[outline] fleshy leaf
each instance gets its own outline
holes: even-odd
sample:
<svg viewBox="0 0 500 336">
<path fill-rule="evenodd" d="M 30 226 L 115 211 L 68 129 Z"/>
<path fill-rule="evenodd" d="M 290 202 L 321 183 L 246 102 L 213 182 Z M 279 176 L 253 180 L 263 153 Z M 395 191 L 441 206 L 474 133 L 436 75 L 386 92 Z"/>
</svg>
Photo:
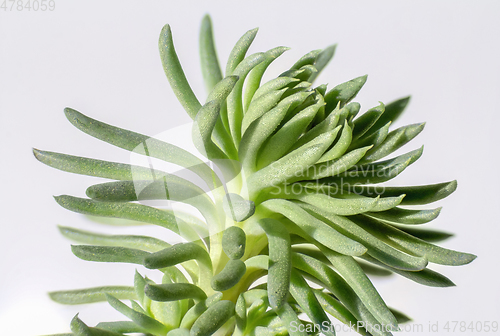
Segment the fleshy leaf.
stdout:
<svg viewBox="0 0 500 336">
<path fill-rule="evenodd" d="M 323 308 L 318 301 L 313 291 L 304 279 L 300 273 L 292 269 L 290 284 L 290 293 L 314 324 L 323 326 L 332 324 L 325 312 Z M 335 336 L 335 331 L 325 330 L 324 333 L 326 335 Z"/>
<path fill-rule="evenodd" d="M 300 136 L 313 119 L 318 111 L 324 104 L 323 100 L 319 99 L 317 103 L 304 109 L 297 114 L 289 121 L 279 129 L 276 133 L 272 135 L 263 147 L 258 157 L 257 168 L 259 169 L 268 165 L 281 157 L 287 152 Z"/>
<path fill-rule="evenodd" d="M 291 262 L 291 250 L 289 233 L 282 223 L 274 219 L 267 218 L 259 221 L 260 225 L 266 233 L 268 239 L 269 251 L 268 283 L 269 301 L 271 307 L 277 312 L 285 305 L 287 300 L 290 281 L 292 263 Z"/>
<path fill-rule="evenodd" d="M 366 321 L 365 325 L 373 327 L 373 335 L 386 335 L 389 333 L 376 333 L 377 329 L 382 329 L 375 326 L 380 326 L 380 322 L 376 320 L 357 295 L 341 276 L 329 267 L 313 258 L 300 254 L 294 253 L 292 257 L 294 263 L 294 267 L 312 276 L 311 281 L 315 279 L 321 283 L 321 285 L 330 290 L 351 313 L 359 320 Z"/>
<path fill-rule="evenodd" d="M 289 201 L 274 199 L 262 203 L 261 206 L 274 212 L 280 213 L 286 217 L 314 239 L 316 241 L 331 249 L 345 254 L 358 256 L 363 254 L 367 251 L 365 247 L 359 243 L 343 235 L 323 222 L 317 219 L 301 208 L 300 206 Z"/>
<path fill-rule="evenodd" d="M 403 112 L 409 102 L 410 98 L 408 95 L 408 97 L 402 98 L 392 102 L 386 105 L 384 113 L 381 115 L 377 121 L 367 133 L 367 135 L 371 134 L 385 125 L 390 122 L 394 123 L 399 117 Z"/>
<path fill-rule="evenodd" d="M 227 256 L 231 259 L 238 259 L 242 258 L 245 253 L 246 245 L 246 235 L 244 231 L 240 228 L 236 226 L 231 226 L 225 230 L 223 234 L 222 245 L 223 250 Z"/>
<path fill-rule="evenodd" d="M 95 326 L 97 327 L 97 328 L 105 330 L 122 334 L 123 333 L 146 333 L 147 331 L 143 328 L 139 326 L 135 323 L 131 321 L 118 321 L 114 322 L 101 322 Z"/>
<path fill-rule="evenodd" d="M 336 86 L 325 94 L 326 110 L 327 114 L 334 109 L 340 103 L 341 107 L 342 107 L 355 97 L 367 80 L 367 76 L 365 75 L 354 79 Z"/>
<path fill-rule="evenodd" d="M 176 53 L 173 42 L 170 26 L 167 23 L 163 28 L 160 34 L 159 43 L 158 41 L 161 59 L 165 73 L 177 98 L 191 118 L 194 119 L 201 106 L 190 86 L 186 78 L 183 70 Z"/>
<path fill-rule="evenodd" d="M 247 181 L 249 190 L 250 197 L 254 197 L 263 189 L 278 185 L 287 181 L 292 181 L 299 178 L 306 170 L 318 160 L 335 138 L 335 134 L 331 131 L 323 134 L 294 151 L 286 155 L 271 165 L 264 168 L 253 174 Z"/>
<path fill-rule="evenodd" d="M 317 56 L 315 60 L 314 65 L 317 70 L 317 72 L 313 74 L 309 77 L 308 81 L 312 83 L 326 66 L 330 61 L 333 57 L 336 49 L 336 45 L 331 45 L 321 51 Z"/>
<path fill-rule="evenodd" d="M 235 306 L 233 302 L 225 300 L 223 300 L 216 303 L 211 306 L 204 312 L 200 316 L 194 323 L 191 329 L 191 336 L 206 336 L 211 335 L 217 331 L 222 325 L 234 315 L 234 308 Z"/>
<path fill-rule="evenodd" d="M 209 15 L 205 15 L 201 24 L 199 46 L 200 44 L 200 54 L 202 74 L 206 85 L 207 91 L 211 91 L 214 86 L 222 79 L 222 74 L 219 63 L 215 46 L 212 28 L 212 23 Z"/>
<path fill-rule="evenodd" d="M 60 291 L 50 292 L 49 295 L 52 300 L 59 303 L 64 304 L 72 305 L 90 303 L 106 301 L 106 293 L 113 295 L 120 299 L 127 299 L 134 300 L 138 298 L 133 287 L 121 286 L 108 286 L 106 287 L 98 287 L 75 290 Z"/>
<path fill-rule="evenodd" d="M 331 295 L 328 294 L 317 289 L 312 289 L 317 298 L 320 303 L 326 312 L 340 321 L 345 324 L 355 326 L 360 326 L 358 332 L 364 332 L 365 330 L 360 323 L 358 325 L 358 319 L 355 318 L 350 311 Z"/>
<path fill-rule="evenodd" d="M 81 243 L 105 246 L 118 246 L 139 249 L 151 252 L 155 252 L 168 247 L 171 245 L 159 239 L 153 237 L 132 235 L 109 235 L 96 233 L 77 229 L 68 227 L 59 226 L 59 229 L 62 235 L 70 239 Z"/>
<path fill-rule="evenodd" d="M 347 121 L 345 121 L 342 130 L 341 134 L 339 138 L 333 147 L 324 153 L 322 157 L 318 160 L 318 164 L 324 162 L 334 160 L 340 158 L 347 150 L 351 142 L 352 138 L 352 130 Z"/>
<path fill-rule="evenodd" d="M 143 263 L 147 268 L 156 269 L 173 266 L 186 261 L 195 259 L 210 270 L 212 266 L 210 257 L 207 251 L 200 246 L 194 243 L 180 243 L 155 253 L 149 254 Z"/>
<path fill-rule="evenodd" d="M 96 246 L 88 245 L 71 245 L 72 252 L 79 258 L 87 261 L 104 262 L 110 262 L 131 263 L 143 265 L 145 257 L 149 256 L 150 253 L 141 250 L 122 247 Z"/>
<path fill-rule="evenodd" d="M 247 31 L 237 42 L 233 48 L 228 58 L 226 69 L 226 76 L 232 75 L 234 70 L 240 63 L 244 59 L 247 52 L 251 44 L 255 38 L 259 28 L 254 28 L 254 29 Z"/>
<path fill-rule="evenodd" d="M 322 251 L 331 263 L 334 269 L 343 277 L 358 296 L 373 316 L 387 328 L 397 328 L 397 322 L 385 303 L 369 279 L 352 257 L 339 254 L 333 251 L 328 251 L 325 249 L 321 249 Z"/>
<path fill-rule="evenodd" d="M 239 79 L 227 100 L 227 111 L 228 115 L 229 129 L 235 145 L 238 145 L 241 139 L 242 131 L 243 106 L 242 95 L 243 85 L 247 75 L 250 71 L 265 60 L 266 56 L 264 53 L 257 53 L 247 57 L 237 65 L 237 67 L 231 73 L 231 75 L 235 75 L 239 77 Z"/>
<path fill-rule="evenodd" d="M 372 257 L 365 255 L 362 258 L 374 264 L 389 270 L 400 275 L 423 285 L 434 287 L 450 287 L 455 285 L 452 281 L 443 275 L 439 273 L 426 268 L 422 270 L 418 271 L 405 271 L 394 268 L 384 264 Z"/>
<path fill-rule="evenodd" d="M 419 205 L 431 203 L 442 199 L 448 196 L 456 190 L 457 186 L 457 180 L 448 182 L 430 185 L 414 186 L 398 186 L 394 187 L 390 186 L 385 186 L 381 188 L 377 186 L 363 186 L 362 190 L 356 191 L 361 195 L 369 196 L 378 195 L 382 197 L 389 197 L 398 196 L 402 194 L 406 195 L 400 205 Z"/>
<path fill-rule="evenodd" d="M 350 217 L 355 223 L 381 240 L 392 246 L 408 253 L 427 258 L 430 262 L 445 265 L 457 266 L 467 264 L 474 260 L 477 256 L 470 254 L 447 249 L 434 245 L 412 236 L 390 225 L 369 217 L 360 215 Z"/>
<path fill-rule="evenodd" d="M 248 111 L 247 110 L 257 90 L 259 90 L 262 77 L 265 71 L 272 62 L 283 53 L 290 48 L 284 47 L 276 47 L 265 52 L 266 57 L 264 61 L 252 69 L 247 78 L 245 86 L 244 99 L 244 111 Z"/>
<path fill-rule="evenodd" d="M 404 224 L 423 224 L 431 221 L 438 217 L 442 207 L 436 209 L 428 210 L 419 210 L 405 209 L 397 207 L 384 211 L 369 213 L 367 214 L 370 216 L 387 221 L 399 223 Z"/>
<path fill-rule="evenodd" d="M 222 297 L 222 293 L 218 292 L 204 300 L 197 303 L 192 307 L 188 310 L 181 320 L 180 327 L 190 329 L 194 323 L 202 313 L 206 311 L 208 307 L 209 307 L 220 301 Z"/>
<path fill-rule="evenodd" d="M 166 301 L 176 301 L 186 299 L 194 299 L 198 301 L 207 299 L 207 297 L 204 291 L 198 287 L 192 284 L 188 283 L 168 283 L 166 284 L 146 284 L 144 289 L 146 296 L 155 301 L 165 302 Z"/>
<path fill-rule="evenodd" d="M 343 173 L 354 166 L 358 162 L 363 158 L 366 153 L 372 146 L 365 147 L 353 150 L 348 153 L 343 155 L 339 159 L 316 164 L 310 168 L 306 175 L 308 180 L 316 180 L 331 176 L 338 175 Z"/>
<path fill-rule="evenodd" d="M 165 335 L 168 331 L 167 327 L 161 323 L 154 319 L 148 316 L 138 312 L 129 307 L 116 298 L 111 295 L 106 295 L 109 304 L 119 312 L 129 318 L 138 325 L 143 328 L 152 333 L 157 333 L 161 335 Z"/>
<path fill-rule="evenodd" d="M 389 133 L 384 141 L 380 144 L 369 151 L 363 160 L 363 162 L 372 162 L 380 159 L 392 153 L 410 141 L 415 137 L 424 129 L 425 123 L 420 123 L 418 124 L 413 124 L 402 127 L 395 130 Z"/>
<path fill-rule="evenodd" d="M 246 272 L 246 267 L 244 262 L 238 259 L 233 259 L 228 261 L 223 270 L 214 276 L 211 283 L 212 288 L 216 291 L 224 291 L 229 289 L 235 286 L 240 280 Z"/>
<path fill-rule="evenodd" d="M 96 138 L 109 143 L 115 146 L 140 154 L 152 157 L 184 167 L 198 174 L 211 187 L 217 187 L 222 184 L 213 171 L 208 165 L 191 153 L 176 146 L 156 139 L 151 137 L 109 125 L 86 116 L 73 109 L 66 108 L 65 113 L 68 120 L 76 127 L 80 130 Z"/>
<path fill-rule="evenodd" d="M 60 170 L 72 173 L 118 180 L 147 179 L 151 179 L 152 176 L 164 176 L 166 173 L 156 170 L 144 167 L 93 159 L 52 152 L 38 150 L 33 148 L 33 152 L 37 160 L 47 165 Z"/>
<path fill-rule="evenodd" d="M 89 327 L 82 321 L 78 318 L 77 314 L 72 320 L 70 325 L 71 329 L 72 332 L 77 336 L 93 336 Z"/>
<path fill-rule="evenodd" d="M 350 219 L 340 216 L 336 216 L 316 207 L 307 205 L 300 205 L 304 208 L 318 215 L 335 229 L 347 237 L 359 242 L 368 249 L 367 254 L 386 264 L 398 269 L 412 271 L 416 271 L 424 269 L 427 264 L 427 260 L 423 257 L 417 257 L 404 253 L 397 249 L 385 243 L 370 233 L 364 230 Z"/>
<path fill-rule="evenodd" d="M 237 222 L 241 222 L 245 220 L 254 214 L 255 210 L 255 205 L 253 201 L 246 200 L 238 194 L 232 193 L 227 193 L 223 199 L 223 207 L 225 212 L 227 216 Z"/>
<path fill-rule="evenodd" d="M 112 217 L 129 219 L 158 225 L 166 228 L 176 233 L 179 233 L 177 222 L 180 220 L 176 219 L 172 211 L 162 210 L 140 204 L 130 203 L 101 202 L 65 195 L 54 197 L 58 204 L 67 209 L 76 212 L 89 215 L 94 215 L 106 217 Z"/>
<path fill-rule="evenodd" d="M 297 313 L 292 309 L 288 303 L 285 303 L 281 309 L 277 313 L 282 323 L 286 328 L 290 336 L 306 336 L 309 334 L 302 330 L 306 330 L 298 327 L 298 326 L 302 324 L 298 317 Z"/>
<path fill-rule="evenodd" d="M 376 122 L 384 112 L 385 108 L 385 105 L 381 103 L 380 105 L 369 110 L 353 121 L 353 139 L 355 140 L 365 135 Z"/>
</svg>

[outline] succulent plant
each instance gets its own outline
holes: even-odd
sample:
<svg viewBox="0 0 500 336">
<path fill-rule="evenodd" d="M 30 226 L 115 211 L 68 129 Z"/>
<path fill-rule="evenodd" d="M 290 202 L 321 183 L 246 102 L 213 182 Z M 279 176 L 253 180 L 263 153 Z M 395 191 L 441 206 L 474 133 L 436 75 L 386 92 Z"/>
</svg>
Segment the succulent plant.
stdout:
<svg viewBox="0 0 500 336">
<path fill-rule="evenodd" d="M 428 268 L 428 263 L 457 266 L 471 262 L 476 256 L 443 248 L 432 244 L 450 237 L 448 233 L 415 227 L 433 221 L 439 214 L 441 208 L 427 209 L 412 206 L 436 202 L 456 190 L 456 181 L 422 186 L 388 186 L 384 183 L 397 176 L 422 155 L 423 148 L 385 159 L 420 133 L 425 124 L 414 124 L 391 130 L 391 123 L 401 115 L 409 101 L 407 97 L 360 112 L 360 104 L 352 101 L 366 81 L 366 75 L 328 89 L 326 85 L 313 86 L 314 80 L 334 55 L 335 46 L 309 52 L 278 77 L 261 84 L 265 70 L 288 48 L 280 47 L 246 56 L 257 29 L 247 31 L 233 47 L 223 76 L 216 53 L 209 16 L 202 20 L 200 39 L 201 68 L 209 96 L 202 105 L 190 87 L 175 52 L 170 26 L 166 25 L 160 34 L 159 47 L 164 70 L 174 92 L 193 122 L 192 141 L 205 160 L 181 148 L 154 138 L 103 123 L 69 108 L 65 110 L 67 119 L 81 131 L 120 148 L 177 165 L 196 174 L 203 185 L 154 168 L 99 160 L 34 149 L 35 157 L 43 163 L 63 171 L 114 180 L 88 187 L 86 199 L 64 195 L 54 198 L 64 208 L 87 215 L 124 219 L 161 226 L 183 238 L 181 243 L 173 244 L 150 236 L 108 235 L 60 226 L 63 236 L 82 244 L 71 246 L 76 257 L 90 261 L 140 264 L 130 287 L 112 286 L 49 293 L 53 301 L 65 304 L 78 304 L 106 301 L 129 320 L 104 323 L 91 328 L 76 316 L 71 323 L 72 335 L 122 335 L 132 333 L 152 335 L 335 335 L 332 317 L 363 334 L 389 335 L 410 318 L 386 305 L 367 275 L 389 275 L 396 273 L 423 285 L 441 287 L 454 285 L 448 278 Z M 145 200 L 168 200 L 187 204 L 198 210 L 201 216 L 147 204 Z M 140 273 L 145 268 L 163 272 L 161 283 L 157 283 Z"/>
</svg>

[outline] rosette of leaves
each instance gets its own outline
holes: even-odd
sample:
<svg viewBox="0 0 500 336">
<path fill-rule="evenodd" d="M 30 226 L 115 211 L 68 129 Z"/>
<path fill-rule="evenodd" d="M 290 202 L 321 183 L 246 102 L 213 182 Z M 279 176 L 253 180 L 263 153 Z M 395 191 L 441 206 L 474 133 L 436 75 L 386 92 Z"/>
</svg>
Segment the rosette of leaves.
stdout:
<svg viewBox="0 0 500 336">
<path fill-rule="evenodd" d="M 36 158 L 47 165 L 68 172 L 99 177 L 112 181 L 90 186 L 86 192 L 88 199 L 65 195 L 54 197 L 61 206 L 75 212 L 95 216 L 117 218 L 158 225 L 182 237 L 184 242 L 172 245 L 157 238 L 139 235 L 107 235 L 65 227 L 60 228 L 61 234 L 81 244 L 72 246 L 72 252 L 79 258 L 90 261 L 131 263 L 139 265 L 132 286 L 101 287 L 49 293 L 52 299 L 63 304 L 78 304 L 105 301 L 125 316 L 125 321 L 103 322 L 94 327 L 88 326 L 76 316 L 71 323 L 71 335 L 125 335 L 131 333 L 154 335 L 335 335 L 332 317 L 364 334 L 388 335 L 409 318 L 386 305 L 367 275 L 388 275 L 395 273 L 426 286 L 446 287 L 454 285 L 448 278 L 428 268 L 429 263 L 455 266 L 470 263 L 476 256 L 443 248 L 433 244 L 449 237 L 449 233 L 419 228 L 439 216 L 440 208 L 424 209 L 410 206 L 436 202 L 456 190 L 456 181 L 422 186 L 387 186 L 383 183 L 397 176 L 422 156 L 422 147 L 401 155 L 386 158 L 420 133 L 425 124 L 414 124 L 391 130 L 391 123 L 401 115 L 410 98 L 404 98 L 360 112 L 360 104 L 352 101 L 366 81 L 366 75 L 328 89 L 326 85 L 314 86 L 314 80 L 334 55 L 335 45 L 306 54 L 277 78 L 261 83 L 267 67 L 288 48 L 282 47 L 247 55 L 248 50 L 257 33 L 257 29 L 246 32 L 231 51 L 223 76 L 215 50 L 210 17 L 202 20 L 200 40 L 202 73 L 209 93 L 205 102 L 200 102 L 189 86 L 175 51 L 170 26 L 164 26 L 159 39 L 160 55 L 166 75 L 179 101 L 193 120 L 193 142 L 206 160 L 169 143 L 95 120 L 69 108 L 65 110 L 67 119 L 81 131 L 120 148 L 178 165 L 197 174 L 206 185 L 201 186 L 181 177 L 156 169 L 38 150 L 34 150 Z M 162 199 L 185 203 L 197 209 L 202 216 L 147 205 L 140 201 Z M 160 284 L 140 274 L 145 267 L 164 273 Z M 213 162 L 219 169 L 217 174 L 208 162 Z"/>
</svg>

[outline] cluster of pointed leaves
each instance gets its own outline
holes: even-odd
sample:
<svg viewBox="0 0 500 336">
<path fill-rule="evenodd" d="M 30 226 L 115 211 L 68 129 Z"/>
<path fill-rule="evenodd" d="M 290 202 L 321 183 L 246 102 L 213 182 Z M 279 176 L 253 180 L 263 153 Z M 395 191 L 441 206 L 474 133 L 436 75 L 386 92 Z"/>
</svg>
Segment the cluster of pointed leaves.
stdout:
<svg viewBox="0 0 500 336">
<path fill-rule="evenodd" d="M 193 140 L 199 151 L 225 172 L 226 185 L 205 161 L 177 146 L 97 121 L 71 109 L 64 110 L 70 122 L 83 132 L 118 147 L 179 165 L 196 173 L 210 188 L 211 197 L 199 186 L 178 176 L 154 169 L 51 152 L 34 150 L 36 158 L 45 164 L 64 171 L 114 180 L 88 187 L 86 199 L 63 195 L 54 198 L 64 208 L 83 214 L 159 225 L 183 237 L 187 242 L 173 245 L 151 236 L 107 235 L 61 226 L 62 235 L 82 244 L 72 246 L 73 253 L 82 260 L 131 263 L 163 272 L 162 284 L 158 284 L 136 272 L 134 286 L 101 287 L 50 293 L 52 299 L 65 305 L 106 301 L 126 317 L 127 321 L 105 322 L 91 328 L 76 316 L 71 323 L 71 335 L 124 335 L 130 333 L 153 335 L 286 335 L 335 334 L 334 328 L 318 329 L 313 325 L 332 325 L 331 316 L 348 325 L 364 324 L 358 332 L 384 336 L 409 319 L 403 314 L 387 307 L 367 276 L 397 274 L 424 285 L 442 287 L 454 285 L 449 279 L 427 267 L 429 262 L 444 265 L 462 265 L 471 262 L 476 256 L 438 247 L 432 243 L 448 238 L 450 234 L 414 227 L 436 219 L 441 209 L 416 210 L 404 206 L 429 204 L 447 196 L 456 189 L 456 181 L 431 185 L 386 187 L 379 184 L 394 178 L 421 156 L 422 148 L 388 159 L 384 158 L 403 146 L 422 131 L 424 124 L 414 124 L 390 130 L 391 123 L 400 116 L 408 102 L 408 98 L 377 106 L 358 116 L 360 104 L 351 102 L 366 81 L 366 75 L 328 89 L 325 85 L 313 86 L 313 81 L 333 56 L 335 46 L 309 52 L 278 77 L 261 85 L 262 76 L 269 65 L 287 49 L 283 47 L 246 55 L 258 30 L 252 30 L 243 35 L 232 51 L 223 77 L 215 51 L 210 19 L 206 16 L 202 23 L 200 44 L 203 75 L 209 94 L 205 104 L 201 104 L 189 86 L 174 49 L 170 27 L 166 25 L 160 35 L 159 48 L 165 72 L 178 99 L 194 121 Z M 167 199 L 188 204 L 198 209 L 203 218 L 145 205 L 138 200 Z"/>
</svg>

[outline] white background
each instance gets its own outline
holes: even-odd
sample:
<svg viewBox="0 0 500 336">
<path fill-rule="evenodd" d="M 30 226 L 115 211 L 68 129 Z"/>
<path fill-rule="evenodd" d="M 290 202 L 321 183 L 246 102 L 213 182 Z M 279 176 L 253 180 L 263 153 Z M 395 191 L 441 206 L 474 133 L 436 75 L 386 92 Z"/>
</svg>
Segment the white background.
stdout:
<svg viewBox="0 0 500 336">
<path fill-rule="evenodd" d="M 276 62 L 270 74 L 277 75 L 305 53 L 335 43 L 339 45 L 334 60 L 317 81 L 334 85 L 364 74 L 369 74 L 368 82 L 357 98 L 364 109 L 411 94 L 412 99 L 406 113 L 396 125 L 427 121 L 426 129 L 406 149 L 410 150 L 425 144 L 424 156 L 395 181 L 399 184 L 415 185 L 459 179 L 459 187 L 456 193 L 438 204 L 445 206 L 441 216 L 428 226 L 456 233 L 444 246 L 473 253 L 479 256 L 471 265 L 459 267 L 432 266 L 457 283 L 455 288 L 428 288 L 398 277 L 376 282 L 377 287 L 388 304 L 405 312 L 424 327 L 425 333 L 409 332 L 404 335 L 429 335 L 427 324 L 439 322 L 440 335 L 479 334 L 472 331 L 448 333 L 442 328 L 447 321 L 500 321 L 500 294 L 498 283 L 499 205 L 498 164 L 500 87 L 499 76 L 500 1 L 121 1 L 55 1 L 56 7 L 53 12 L 0 11 L 0 131 L 1 142 L 0 329 L 3 335 L 36 335 L 68 331 L 70 318 L 78 312 L 90 324 L 122 317 L 104 304 L 67 307 L 50 302 L 46 291 L 104 285 L 132 285 L 134 266 L 97 264 L 83 262 L 70 254 L 70 243 L 58 234 L 56 224 L 99 230 L 100 226 L 59 207 L 50 195 L 68 194 L 83 197 L 85 188 L 96 180 L 51 169 L 36 161 L 30 152 L 32 147 L 78 155 L 125 162 L 129 160 L 128 153 L 80 133 L 64 117 L 63 108 L 69 106 L 102 121 L 150 135 L 157 134 L 189 120 L 176 100 L 163 73 L 157 49 L 158 34 L 165 22 L 171 25 L 178 54 L 193 89 L 203 101 L 205 94 L 199 67 L 197 37 L 200 21 L 206 12 L 212 15 L 220 59 L 225 60 L 236 40 L 248 29 L 261 27 L 251 52 L 263 51 L 281 44 L 292 48 Z M 129 229 L 104 227 L 101 231 L 125 233 Z"/>
</svg>

